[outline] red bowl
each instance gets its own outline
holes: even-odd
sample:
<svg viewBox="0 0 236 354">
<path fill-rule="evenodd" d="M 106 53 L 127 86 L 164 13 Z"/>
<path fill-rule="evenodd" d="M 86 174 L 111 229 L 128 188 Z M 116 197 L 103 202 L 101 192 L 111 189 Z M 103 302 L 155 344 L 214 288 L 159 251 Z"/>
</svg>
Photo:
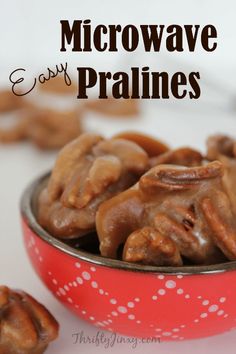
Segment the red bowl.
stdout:
<svg viewBox="0 0 236 354">
<path fill-rule="evenodd" d="M 51 236 L 38 224 L 34 216 L 35 202 L 39 191 L 45 183 L 47 176 L 43 176 L 31 184 L 23 194 L 21 205 L 22 222 L 25 246 L 30 259 L 35 270 L 44 283 L 60 302 L 81 317 L 102 329 L 142 338 L 153 337 L 163 340 L 180 340 L 204 337 L 218 334 L 233 329 L 236 324 L 236 262 L 207 266 L 159 267 L 136 265 L 121 261 L 106 258 L 83 251 L 76 250 Z"/>
</svg>

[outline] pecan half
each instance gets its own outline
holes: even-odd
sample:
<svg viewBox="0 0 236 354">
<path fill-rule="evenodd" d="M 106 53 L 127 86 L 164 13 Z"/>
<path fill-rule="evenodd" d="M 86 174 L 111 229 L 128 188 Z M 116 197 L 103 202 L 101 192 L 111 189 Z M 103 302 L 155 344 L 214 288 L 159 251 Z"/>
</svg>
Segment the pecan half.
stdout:
<svg viewBox="0 0 236 354">
<path fill-rule="evenodd" d="M 134 142 L 144 149 L 147 153 L 150 158 L 156 157 L 162 154 L 163 154 L 169 150 L 169 147 L 165 144 L 159 140 L 156 139 L 148 135 L 143 134 L 138 132 L 134 132 L 130 131 L 131 132 L 123 132 L 115 135 L 114 138 L 119 138 L 129 140 Z"/>
<path fill-rule="evenodd" d="M 45 351 L 49 343 L 57 338 L 58 334 L 59 326 L 56 320 L 48 311 L 45 307 L 25 292 L 18 290 L 12 290 L 5 286 L 0 286 L 0 354 L 40 354 Z"/>
</svg>

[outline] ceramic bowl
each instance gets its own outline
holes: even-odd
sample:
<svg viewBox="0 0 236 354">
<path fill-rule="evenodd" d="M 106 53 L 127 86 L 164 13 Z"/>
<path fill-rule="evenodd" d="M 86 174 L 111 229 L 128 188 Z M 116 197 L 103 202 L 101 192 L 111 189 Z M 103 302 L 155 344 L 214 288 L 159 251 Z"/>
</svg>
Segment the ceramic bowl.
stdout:
<svg viewBox="0 0 236 354">
<path fill-rule="evenodd" d="M 22 225 L 25 245 L 28 255 L 35 270 L 43 282 L 59 301 L 83 319 L 102 329 L 130 336 L 143 338 L 154 337 L 161 341 L 168 340 L 174 341 L 211 336 L 230 330 L 236 326 L 236 262 L 207 266 L 158 267 L 138 265 L 102 257 L 83 250 L 78 250 L 56 239 L 46 232 L 37 222 L 35 216 L 35 206 L 38 194 L 49 176 L 45 175 L 34 181 L 24 192 L 21 202 Z"/>
</svg>

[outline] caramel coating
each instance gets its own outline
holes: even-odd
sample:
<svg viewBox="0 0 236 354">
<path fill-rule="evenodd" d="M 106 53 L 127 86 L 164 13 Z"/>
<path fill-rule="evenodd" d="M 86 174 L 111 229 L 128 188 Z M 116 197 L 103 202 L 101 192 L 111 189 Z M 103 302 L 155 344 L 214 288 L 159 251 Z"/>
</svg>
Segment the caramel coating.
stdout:
<svg viewBox="0 0 236 354">
<path fill-rule="evenodd" d="M 184 148 L 179 148 L 174 150 L 170 150 L 158 156 L 151 158 L 150 162 L 152 167 L 162 164 L 170 164 L 184 166 L 189 167 L 200 166 L 203 161 L 203 157 L 200 152 L 191 148 L 187 147 L 182 147 Z"/>
<path fill-rule="evenodd" d="M 164 265 L 168 262 L 173 265 L 180 265 L 181 261 L 176 261 L 178 254 L 174 248 L 164 261 L 163 254 L 159 255 L 159 249 L 155 252 L 150 238 L 154 237 L 154 240 L 159 240 L 159 233 L 163 238 L 162 243 L 170 250 L 167 246 L 170 238 L 177 247 L 182 259 L 195 264 L 207 264 L 216 263 L 225 259 L 236 260 L 236 222 L 228 196 L 223 187 L 222 178 L 224 171 L 223 166 L 220 162 L 216 161 L 199 167 L 188 167 L 169 165 L 160 165 L 153 168 L 141 177 L 139 182 L 134 186 L 100 205 L 96 218 L 96 224 L 100 245 L 100 251 L 103 256 L 116 258 L 118 247 L 125 243 L 123 257 L 127 260 L 134 261 L 139 258 L 139 253 L 146 252 L 145 256 L 141 257 L 141 262 L 152 264 Z M 143 236 L 146 226 L 156 230 L 156 236 Z M 143 243 L 146 250 L 142 251 Z M 129 255 L 133 252 L 132 257 Z"/>
<path fill-rule="evenodd" d="M 89 100 L 85 103 L 85 107 L 89 110 L 108 116 L 114 116 L 122 118 L 122 117 L 135 116 L 139 115 L 140 111 L 139 106 L 139 101 L 135 99 L 114 99 L 113 97 L 109 97 L 104 101 L 100 99 Z"/>
<path fill-rule="evenodd" d="M 135 231 L 129 235 L 126 241 L 123 251 L 123 260 L 130 262 L 140 263 L 149 265 L 178 266 L 182 266 L 182 260 L 179 251 L 177 247 L 171 238 L 162 235 L 155 229 L 151 227 L 142 227 L 144 228 Z"/>
<path fill-rule="evenodd" d="M 55 319 L 42 304 L 38 303 L 35 299 L 23 291 L 17 290 L 12 290 L 5 286 L 0 286 L 0 354 L 40 354 L 44 352 L 50 342 L 56 339 L 58 335 L 59 325 Z"/>
<path fill-rule="evenodd" d="M 215 158 L 220 158 L 221 156 L 225 156 L 229 158 L 236 158 L 236 140 L 231 137 L 224 135 L 219 135 L 221 134 L 217 135 L 214 135 L 209 137 L 207 141 L 207 158 L 210 160 L 217 159 Z"/>
<path fill-rule="evenodd" d="M 86 133 L 64 147 L 61 151 L 56 162 L 46 189 L 43 190 L 39 198 L 38 217 L 39 223 L 54 236 L 62 238 L 72 238 L 80 236 L 87 233 L 95 228 L 95 215 L 99 205 L 103 202 L 136 183 L 140 176 L 149 169 L 149 164 L 148 156 L 144 150 L 134 143 L 123 139 L 104 139 L 100 136 L 90 133 Z"/>
<path fill-rule="evenodd" d="M 236 140 L 228 136 L 222 135 L 215 135 L 208 138 L 207 143 L 207 158 L 211 161 L 217 159 L 223 163 L 225 169 L 225 173 L 223 177 L 223 183 L 231 201 L 232 206 L 236 215 L 236 190 L 235 186 L 236 174 Z"/>
<path fill-rule="evenodd" d="M 21 111 L 16 124 L 11 129 L 0 129 L 0 143 L 7 143 L 16 142 L 22 140 L 30 140 L 38 147 L 42 149 L 57 149 L 62 147 L 67 143 L 77 137 L 81 132 L 80 113 L 77 111 L 71 111 L 65 112 L 46 109 L 41 109 L 36 107 Z"/>
<path fill-rule="evenodd" d="M 119 138 L 129 140 L 134 142 L 144 149 L 147 153 L 150 158 L 159 156 L 160 155 L 168 151 L 169 147 L 165 144 L 162 142 L 148 135 L 143 134 L 138 132 L 134 132 L 130 131 L 131 132 L 123 132 L 115 135 L 114 138 Z"/>
</svg>

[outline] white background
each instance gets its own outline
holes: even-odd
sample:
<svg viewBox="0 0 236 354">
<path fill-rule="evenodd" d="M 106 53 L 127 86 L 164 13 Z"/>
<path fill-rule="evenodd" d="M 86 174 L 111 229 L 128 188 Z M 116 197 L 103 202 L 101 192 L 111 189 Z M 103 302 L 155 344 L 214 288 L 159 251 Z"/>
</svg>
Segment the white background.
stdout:
<svg viewBox="0 0 236 354">
<path fill-rule="evenodd" d="M 155 71 L 164 70 L 200 71 L 202 75 L 201 85 L 202 98 L 194 102 L 188 100 L 181 102 L 143 102 L 141 119 L 126 121 L 103 119 L 92 114 L 86 116 L 85 124 L 88 129 L 103 132 L 108 136 L 113 133 L 128 128 L 133 128 L 148 132 L 162 138 L 173 146 L 190 145 L 204 150 L 204 142 L 208 135 L 217 132 L 235 133 L 236 121 L 236 112 L 233 107 L 236 102 L 236 48 L 235 41 L 236 31 L 234 26 L 236 6 L 234 1 L 182 1 L 104 1 L 38 1 L 16 0 L 10 1 L 0 0 L 0 85 L 9 85 L 8 78 L 11 71 L 19 67 L 27 68 L 27 76 L 31 77 L 58 63 L 68 61 L 72 71 L 76 73 L 76 66 L 88 65 L 98 70 L 110 70 L 127 69 L 134 64 L 142 66 L 150 64 Z M 31 268 L 22 245 L 18 206 L 20 196 L 26 184 L 39 174 L 52 167 L 56 154 L 40 152 L 28 144 L 0 147 L 0 283 L 28 291 L 47 306 L 59 320 L 61 327 L 59 339 L 49 347 L 47 354 L 104 353 L 135 353 L 166 353 L 220 354 L 224 352 L 231 354 L 235 353 L 236 337 L 234 332 L 211 338 L 189 342 L 140 345 L 134 350 L 128 345 L 117 345 L 104 351 L 104 346 L 73 344 L 72 334 L 83 330 L 85 335 L 96 336 L 97 329 L 77 318 L 61 306 L 44 287 Z M 122 51 L 118 53 L 60 53 L 60 19 L 85 19 L 90 18 L 93 23 L 118 24 L 196 24 L 214 24 L 218 31 L 218 49 L 213 53 L 206 53 L 199 47 L 195 53 L 167 54 L 164 50 L 159 54 L 145 54 L 140 50 L 135 54 L 126 54 Z"/>
</svg>

